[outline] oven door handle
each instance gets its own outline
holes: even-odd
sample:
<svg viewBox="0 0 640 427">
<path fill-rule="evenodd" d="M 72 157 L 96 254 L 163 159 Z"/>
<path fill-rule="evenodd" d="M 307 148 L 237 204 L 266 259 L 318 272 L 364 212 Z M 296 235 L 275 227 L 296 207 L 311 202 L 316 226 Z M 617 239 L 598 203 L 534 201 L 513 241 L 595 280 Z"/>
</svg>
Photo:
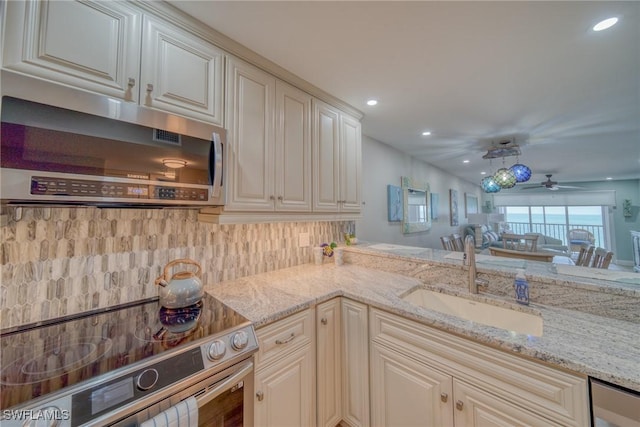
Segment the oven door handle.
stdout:
<svg viewBox="0 0 640 427">
<path fill-rule="evenodd" d="M 195 396 L 199 409 L 205 405 L 226 391 L 229 387 L 231 385 L 238 382 L 247 375 L 253 371 L 254 367 L 253 363 L 250 361 L 247 365 L 221 382 L 216 384 L 213 388 L 205 392 L 199 396 Z"/>
</svg>

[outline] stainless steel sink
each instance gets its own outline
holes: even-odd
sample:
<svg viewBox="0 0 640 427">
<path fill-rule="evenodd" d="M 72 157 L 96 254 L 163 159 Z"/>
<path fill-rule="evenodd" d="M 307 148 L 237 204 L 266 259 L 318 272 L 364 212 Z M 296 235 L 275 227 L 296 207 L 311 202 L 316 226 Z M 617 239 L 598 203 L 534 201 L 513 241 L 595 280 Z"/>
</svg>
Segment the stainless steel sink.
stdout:
<svg viewBox="0 0 640 427">
<path fill-rule="evenodd" d="M 403 300 L 420 307 L 446 314 L 456 316 L 467 320 L 494 327 L 527 335 L 542 336 L 543 332 L 543 319 L 539 315 L 482 302 L 476 300 L 426 289 L 419 288 L 406 295 Z"/>
</svg>

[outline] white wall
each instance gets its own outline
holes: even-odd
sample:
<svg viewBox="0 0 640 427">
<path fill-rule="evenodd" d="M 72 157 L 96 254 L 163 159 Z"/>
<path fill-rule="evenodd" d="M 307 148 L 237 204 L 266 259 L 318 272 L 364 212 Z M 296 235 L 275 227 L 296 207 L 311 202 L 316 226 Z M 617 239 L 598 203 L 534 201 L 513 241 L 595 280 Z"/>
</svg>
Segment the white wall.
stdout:
<svg viewBox="0 0 640 427">
<path fill-rule="evenodd" d="M 475 195 L 481 204 L 482 191 L 478 183 L 472 183 L 456 177 L 438 168 L 416 159 L 374 139 L 363 135 L 362 143 L 363 197 L 362 219 L 356 222 L 357 237 L 364 241 L 393 243 L 402 245 L 441 248 L 439 237 L 456 232 L 463 234 L 466 223 L 464 208 L 464 195 L 468 193 Z M 431 192 L 439 195 L 438 219 L 432 222 L 432 230 L 413 234 L 402 234 L 401 222 L 388 222 L 387 217 L 387 184 L 400 186 L 401 176 L 407 176 L 429 183 Z M 449 189 L 458 190 L 459 226 L 450 226 Z"/>
</svg>

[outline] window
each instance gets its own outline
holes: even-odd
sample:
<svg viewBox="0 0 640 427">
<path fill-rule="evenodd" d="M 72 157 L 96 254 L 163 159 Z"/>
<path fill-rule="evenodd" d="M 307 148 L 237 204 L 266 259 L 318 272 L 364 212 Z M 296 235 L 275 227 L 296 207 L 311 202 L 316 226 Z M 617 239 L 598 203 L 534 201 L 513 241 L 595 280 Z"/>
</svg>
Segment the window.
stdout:
<svg viewBox="0 0 640 427">
<path fill-rule="evenodd" d="M 562 240 L 566 245 L 568 230 L 579 228 L 590 231 L 596 237 L 595 246 L 607 247 L 605 238 L 607 234 L 605 228 L 607 210 L 600 206 L 506 206 L 499 209 L 505 214 L 505 222 L 510 231 L 517 234 L 532 233 L 538 233 Z"/>
</svg>

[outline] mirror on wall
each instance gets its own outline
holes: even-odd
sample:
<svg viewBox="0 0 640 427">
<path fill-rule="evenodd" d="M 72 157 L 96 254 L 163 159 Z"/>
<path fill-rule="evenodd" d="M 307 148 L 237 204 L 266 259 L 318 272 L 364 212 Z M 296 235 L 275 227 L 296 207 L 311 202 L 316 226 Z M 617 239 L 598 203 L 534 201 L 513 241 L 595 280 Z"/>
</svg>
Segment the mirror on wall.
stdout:
<svg viewBox="0 0 640 427">
<path fill-rule="evenodd" d="M 431 218 L 429 206 L 430 193 L 428 184 L 424 182 L 408 177 L 402 177 L 403 205 L 403 233 L 414 233 L 426 231 L 431 228 Z"/>
</svg>

